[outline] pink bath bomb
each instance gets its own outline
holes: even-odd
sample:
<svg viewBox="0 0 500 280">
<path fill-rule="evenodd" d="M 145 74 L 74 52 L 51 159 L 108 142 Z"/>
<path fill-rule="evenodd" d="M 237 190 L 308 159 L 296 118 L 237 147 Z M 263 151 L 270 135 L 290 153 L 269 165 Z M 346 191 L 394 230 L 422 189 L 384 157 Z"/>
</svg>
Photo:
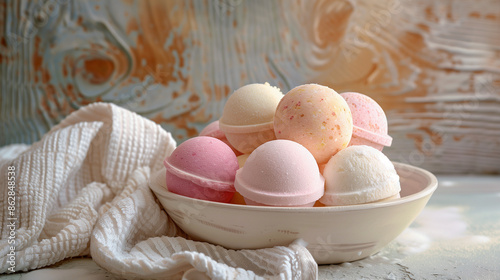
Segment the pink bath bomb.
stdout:
<svg viewBox="0 0 500 280">
<path fill-rule="evenodd" d="M 311 153 L 303 146 L 298 143 L 288 140 L 273 140 L 265 143 L 256 148 L 250 155 L 242 168 L 237 171 L 235 183 L 236 190 L 244 197 L 247 205 L 285 206 L 286 207 L 312 207 L 317 200 L 324 195 L 324 178 L 320 173 L 316 161 Z"/>
<path fill-rule="evenodd" d="M 391 146 L 392 142 L 392 138 L 388 134 L 388 123 L 385 113 L 381 107 L 376 101 L 364 94 L 353 92 L 346 92 L 341 94 L 341 95 L 346 101 L 351 111 L 353 120 L 353 134 L 349 146 L 358 145 L 367 145 L 382 151 L 384 146 Z"/>
<path fill-rule="evenodd" d="M 229 146 L 220 140 L 212 137 L 204 136 L 199 136 L 187 140 L 178 146 L 169 157 L 165 159 L 164 164 L 166 168 L 166 184 L 169 191 L 181 195 L 199 199 L 220 202 L 229 202 L 235 193 L 234 182 L 236 172 L 239 168 L 237 157 Z"/>
<path fill-rule="evenodd" d="M 220 130 L 219 124 L 219 120 L 217 120 L 212 122 L 208 125 L 200 132 L 199 136 L 207 136 L 216 138 L 222 141 L 228 145 L 238 157 L 240 155 L 243 154 L 237 150 L 231 145 L 226 136 L 225 133 Z"/>
<path fill-rule="evenodd" d="M 199 136 L 207 136 L 216 138 L 223 141 L 224 143 L 223 139 L 226 139 L 225 134 L 220 130 L 219 125 L 219 120 L 217 120 L 212 122 L 205 127 L 203 129 L 200 133 Z"/>
</svg>

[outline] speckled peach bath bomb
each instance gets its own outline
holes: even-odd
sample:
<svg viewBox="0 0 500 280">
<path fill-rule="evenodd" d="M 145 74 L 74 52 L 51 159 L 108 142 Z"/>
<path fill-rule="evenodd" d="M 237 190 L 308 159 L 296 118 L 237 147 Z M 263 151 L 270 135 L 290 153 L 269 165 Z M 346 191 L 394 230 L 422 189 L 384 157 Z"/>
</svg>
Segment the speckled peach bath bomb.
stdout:
<svg viewBox="0 0 500 280">
<path fill-rule="evenodd" d="M 339 151 L 347 147 L 352 137 L 353 125 L 352 116 L 348 105 L 344 99 L 335 91 L 328 87 L 316 84 L 305 84 L 294 88 L 287 93 L 282 99 L 278 105 L 274 119 L 274 130 L 277 139 L 287 139 L 300 143 L 311 152 L 319 164 L 325 163 L 335 154 Z"/>
</svg>

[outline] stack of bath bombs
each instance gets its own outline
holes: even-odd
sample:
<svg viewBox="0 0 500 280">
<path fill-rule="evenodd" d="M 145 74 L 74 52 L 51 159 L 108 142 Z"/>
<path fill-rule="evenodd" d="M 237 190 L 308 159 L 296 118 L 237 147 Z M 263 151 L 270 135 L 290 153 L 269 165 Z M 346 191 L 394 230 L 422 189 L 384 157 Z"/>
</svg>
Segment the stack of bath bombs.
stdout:
<svg viewBox="0 0 500 280">
<path fill-rule="evenodd" d="M 351 92 L 339 94 L 329 87 L 316 84 L 307 84 L 295 87 L 283 96 L 279 88 L 264 84 L 248 84 L 236 90 L 227 100 L 221 118 L 210 124 L 199 135 L 180 144 L 164 162 L 167 172 L 167 187 L 169 191 L 194 198 L 223 202 L 260 206 L 293 207 L 329 206 L 361 204 L 398 198 L 401 189 L 398 175 L 392 163 L 382 152 L 383 147 L 391 145 L 392 139 L 388 134 L 387 119 L 383 110 L 374 100 L 364 94 Z"/>
</svg>

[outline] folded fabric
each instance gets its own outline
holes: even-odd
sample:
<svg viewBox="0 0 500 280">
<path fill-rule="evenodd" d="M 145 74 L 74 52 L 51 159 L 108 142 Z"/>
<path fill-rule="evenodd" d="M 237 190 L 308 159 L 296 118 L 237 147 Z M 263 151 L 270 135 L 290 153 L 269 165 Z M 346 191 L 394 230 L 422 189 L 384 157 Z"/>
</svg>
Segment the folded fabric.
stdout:
<svg viewBox="0 0 500 280">
<path fill-rule="evenodd" d="M 5 179 L 0 182 L 0 219 L 1 223 L 0 258 L 1 273 L 31 270 L 51 265 L 67 258 L 90 255 L 96 263 L 109 271 L 125 278 L 170 279 L 258 279 L 317 279 L 318 267 L 311 255 L 301 242 L 295 242 L 289 245 L 257 250 L 229 250 L 219 246 L 190 240 L 175 224 L 161 207 L 148 185 L 150 175 L 162 169 L 162 160 L 175 149 L 176 144 L 170 134 L 152 121 L 112 104 L 95 103 L 76 111 L 50 130 L 40 141 L 31 145 L 12 145 L 0 149 L 0 172 Z"/>
</svg>

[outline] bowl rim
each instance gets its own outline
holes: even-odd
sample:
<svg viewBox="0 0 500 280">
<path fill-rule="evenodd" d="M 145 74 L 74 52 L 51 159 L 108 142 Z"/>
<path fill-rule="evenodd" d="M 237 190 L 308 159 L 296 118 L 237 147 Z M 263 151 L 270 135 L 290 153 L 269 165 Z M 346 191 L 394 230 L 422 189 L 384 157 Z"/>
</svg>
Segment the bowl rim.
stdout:
<svg viewBox="0 0 500 280">
<path fill-rule="evenodd" d="M 277 212 L 300 213 L 324 213 L 335 212 L 356 211 L 360 211 L 377 208 L 391 207 L 420 199 L 431 195 L 436 189 L 438 185 L 438 181 L 435 175 L 428 171 L 422 168 L 403 163 L 393 162 L 397 170 L 401 169 L 408 170 L 404 172 L 419 172 L 422 176 L 428 180 L 426 187 L 420 191 L 416 193 L 393 200 L 374 202 L 364 204 L 337 206 L 309 207 L 282 207 L 264 206 L 244 205 L 209 201 L 192 198 L 169 192 L 166 188 L 161 187 L 158 185 L 149 183 L 149 187 L 157 197 L 166 197 L 172 199 L 179 200 L 185 203 L 202 204 L 209 206 L 220 208 L 224 208 L 242 211 L 265 212 Z"/>
</svg>

